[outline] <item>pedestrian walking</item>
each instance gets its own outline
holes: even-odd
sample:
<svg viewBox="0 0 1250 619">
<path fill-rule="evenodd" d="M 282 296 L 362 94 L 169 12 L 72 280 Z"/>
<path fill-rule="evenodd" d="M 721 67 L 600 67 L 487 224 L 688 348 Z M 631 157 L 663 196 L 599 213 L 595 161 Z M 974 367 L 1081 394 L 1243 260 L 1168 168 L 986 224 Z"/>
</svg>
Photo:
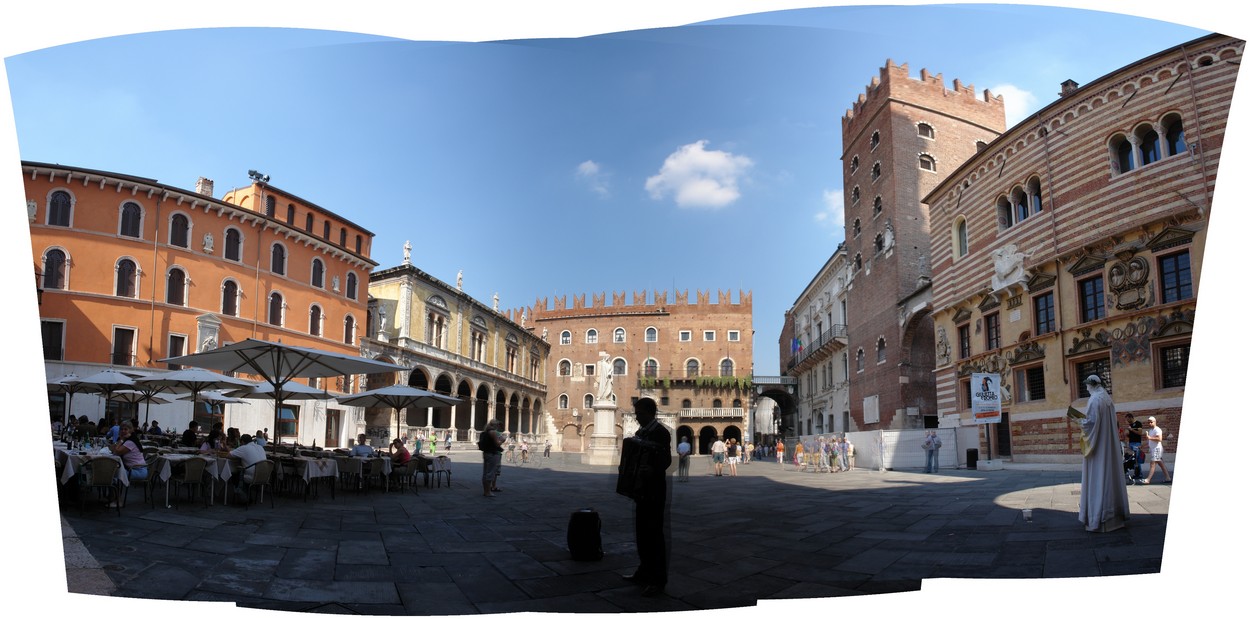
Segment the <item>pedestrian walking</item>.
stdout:
<svg viewBox="0 0 1250 619">
<path fill-rule="evenodd" d="M 549 458 L 550 456 L 551 445 L 551 441 L 549 438 L 544 440 L 544 445 L 543 458 Z"/>
<path fill-rule="evenodd" d="M 501 467 L 502 439 L 498 431 L 500 425 L 497 419 L 488 420 L 485 430 L 479 435 L 478 448 L 483 454 L 483 468 L 482 481 L 484 497 L 495 497 L 494 492 L 498 491 L 497 482 Z"/>
<path fill-rule="evenodd" d="M 1157 424 L 1155 417 L 1147 417 L 1146 432 L 1146 437 L 1149 441 L 1147 456 L 1150 461 L 1150 468 L 1141 484 L 1150 484 L 1154 477 L 1156 464 L 1165 476 L 1165 483 L 1172 483 L 1172 478 L 1163 461 L 1163 431 Z"/>
<path fill-rule="evenodd" d="M 1139 481 L 1143 479 L 1141 464 L 1144 458 L 1142 454 L 1142 440 L 1143 426 L 1142 422 L 1135 420 L 1133 413 L 1126 413 L 1124 417 L 1128 427 L 1125 436 L 1127 442 L 1133 454 L 1134 462 L 1134 481 Z"/>
</svg>

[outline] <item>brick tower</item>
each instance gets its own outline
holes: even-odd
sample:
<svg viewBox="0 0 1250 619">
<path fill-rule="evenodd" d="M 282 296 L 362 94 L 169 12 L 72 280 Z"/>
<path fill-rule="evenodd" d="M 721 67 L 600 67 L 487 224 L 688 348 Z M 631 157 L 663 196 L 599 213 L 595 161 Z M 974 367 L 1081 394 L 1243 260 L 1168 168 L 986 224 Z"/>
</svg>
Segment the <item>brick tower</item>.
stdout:
<svg viewBox="0 0 1250 619">
<path fill-rule="evenodd" d="M 973 86 L 954 81 L 952 90 L 945 87 L 941 74 L 931 75 L 922 68 L 919 81 L 908 76 L 908 64 L 896 65 L 889 60 L 842 119 L 843 167 L 847 256 L 853 273 L 848 292 L 848 353 L 850 364 L 850 402 L 853 430 L 920 428 L 928 415 L 936 423 L 935 364 L 929 257 L 930 246 L 928 206 L 919 202 L 938 182 L 1006 129 L 1003 101 L 986 90 L 979 99 Z"/>
</svg>

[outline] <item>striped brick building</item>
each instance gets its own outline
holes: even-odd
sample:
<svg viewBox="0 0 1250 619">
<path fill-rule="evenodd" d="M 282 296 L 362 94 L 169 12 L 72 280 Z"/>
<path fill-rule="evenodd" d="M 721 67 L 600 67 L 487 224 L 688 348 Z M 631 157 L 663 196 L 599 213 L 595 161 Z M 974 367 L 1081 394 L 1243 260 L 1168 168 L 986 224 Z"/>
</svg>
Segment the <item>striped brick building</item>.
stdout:
<svg viewBox="0 0 1250 619">
<path fill-rule="evenodd" d="M 1118 411 L 1157 417 L 1170 452 L 1179 426 L 1206 234 L 1223 138 L 1244 41 L 1213 34 L 1150 56 L 1084 85 L 1064 82 L 1059 99 L 996 139 L 945 178 L 924 198 L 930 215 L 937 405 L 941 425 L 979 434 L 984 454 L 986 435 L 971 420 L 971 373 L 994 372 L 1002 377 L 1004 419 L 990 431 L 993 453 L 1021 461 L 1079 460 L 1079 430 L 1063 416 L 1070 403 L 1082 409 L 1088 395 L 1080 384 L 1085 376 L 1098 373 L 1109 387 Z"/>
</svg>

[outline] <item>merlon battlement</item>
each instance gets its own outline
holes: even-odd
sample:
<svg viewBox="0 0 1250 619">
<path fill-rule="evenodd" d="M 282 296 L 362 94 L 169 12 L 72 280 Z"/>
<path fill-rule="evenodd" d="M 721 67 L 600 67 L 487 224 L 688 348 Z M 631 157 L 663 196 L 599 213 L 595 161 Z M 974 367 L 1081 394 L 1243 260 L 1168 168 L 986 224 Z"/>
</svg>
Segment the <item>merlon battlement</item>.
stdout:
<svg viewBox="0 0 1250 619">
<path fill-rule="evenodd" d="M 910 77 L 908 64 L 896 65 L 891 59 L 887 59 L 885 66 L 880 68 L 879 76 L 874 77 L 843 117 L 843 127 L 849 126 L 858 115 L 864 115 L 869 105 L 878 103 L 892 97 L 918 103 L 925 97 L 940 97 L 963 96 L 973 101 L 1001 107 L 1003 104 L 1002 97 L 993 95 L 989 89 L 983 90 L 983 99 L 978 99 L 975 86 L 971 84 L 965 85 L 958 79 L 953 80 L 953 88 L 947 89 L 941 73 L 931 74 L 927 69 L 921 68 L 919 80 Z"/>
<path fill-rule="evenodd" d="M 535 319 L 541 319 L 545 316 L 575 313 L 649 313 L 670 311 L 679 307 L 706 307 L 711 306 L 744 308 L 749 313 L 752 302 L 752 292 L 739 290 L 737 302 L 734 302 L 732 290 L 717 290 L 717 303 L 711 303 L 711 290 L 696 291 L 696 302 L 690 303 L 688 290 L 673 291 L 674 303 L 668 304 L 669 291 L 656 290 L 649 295 L 646 290 L 633 292 L 632 298 L 624 291 L 612 293 L 612 304 L 607 304 L 607 293 L 596 293 L 592 295 L 591 303 L 587 306 L 585 294 L 573 295 L 571 306 L 567 296 L 556 297 L 550 301 L 546 298 L 538 298 L 528 312 Z"/>
</svg>

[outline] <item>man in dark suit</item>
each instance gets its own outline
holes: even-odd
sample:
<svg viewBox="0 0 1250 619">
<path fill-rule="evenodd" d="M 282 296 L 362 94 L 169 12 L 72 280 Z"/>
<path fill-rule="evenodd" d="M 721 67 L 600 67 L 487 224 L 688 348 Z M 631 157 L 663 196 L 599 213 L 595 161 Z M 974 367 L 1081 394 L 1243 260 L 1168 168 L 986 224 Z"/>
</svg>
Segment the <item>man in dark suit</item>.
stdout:
<svg viewBox="0 0 1250 619">
<path fill-rule="evenodd" d="M 631 482 L 632 490 L 629 495 L 635 501 L 635 522 L 636 542 L 640 563 L 634 574 L 624 577 L 629 581 L 642 586 L 641 596 L 651 597 L 662 594 L 667 582 L 667 542 L 664 530 L 667 493 L 667 470 L 672 464 L 670 431 L 656 419 L 657 407 L 655 401 L 649 398 L 641 398 L 635 404 L 635 414 L 640 427 L 634 436 L 625 438 L 624 452 L 636 452 L 637 460 L 636 478 Z"/>
</svg>

